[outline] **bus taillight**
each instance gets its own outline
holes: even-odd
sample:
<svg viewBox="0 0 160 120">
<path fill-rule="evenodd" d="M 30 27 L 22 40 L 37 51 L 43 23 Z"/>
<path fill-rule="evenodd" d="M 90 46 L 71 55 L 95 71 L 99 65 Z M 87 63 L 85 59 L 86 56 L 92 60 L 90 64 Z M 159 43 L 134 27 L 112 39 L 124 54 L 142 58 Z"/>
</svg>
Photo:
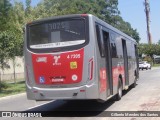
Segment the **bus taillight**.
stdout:
<svg viewBox="0 0 160 120">
<path fill-rule="evenodd" d="M 81 92 L 85 92 L 85 90 L 83 89 L 81 90 L 79 91 Z"/>
<path fill-rule="evenodd" d="M 92 57 L 89 61 L 88 67 L 89 75 L 89 80 L 92 80 L 93 76 L 93 59 Z"/>
<path fill-rule="evenodd" d="M 82 17 L 88 16 L 88 14 L 81 14 Z"/>
</svg>

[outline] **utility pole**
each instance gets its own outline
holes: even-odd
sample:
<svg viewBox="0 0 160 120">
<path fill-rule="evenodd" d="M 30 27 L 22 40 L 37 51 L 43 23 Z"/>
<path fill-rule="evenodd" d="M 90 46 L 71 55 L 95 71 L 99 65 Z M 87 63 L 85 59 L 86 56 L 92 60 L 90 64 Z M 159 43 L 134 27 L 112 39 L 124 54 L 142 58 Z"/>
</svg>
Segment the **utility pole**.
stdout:
<svg viewBox="0 0 160 120">
<path fill-rule="evenodd" d="M 150 16 L 149 12 L 150 14 L 150 9 L 149 0 L 145 0 L 144 4 L 145 8 L 146 18 L 147 28 L 147 32 L 148 44 L 152 44 L 152 40 L 150 30 Z"/>
</svg>

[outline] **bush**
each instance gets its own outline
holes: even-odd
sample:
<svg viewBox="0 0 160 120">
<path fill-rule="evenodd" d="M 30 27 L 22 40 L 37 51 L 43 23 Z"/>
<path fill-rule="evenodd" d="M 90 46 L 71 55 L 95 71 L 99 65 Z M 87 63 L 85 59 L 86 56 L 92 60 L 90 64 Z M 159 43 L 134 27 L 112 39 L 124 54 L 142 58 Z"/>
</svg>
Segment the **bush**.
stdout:
<svg viewBox="0 0 160 120">
<path fill-rule="evenodd" d="M 153 62 L 152 58 L 149 56 L 145 56 L 143 59 L 143 61 L 148 61 L 149 63 Z"/>
<path fill-rule="evenodd" d="M 8 88 L 8 84 L 5 82 L 1 81 L 0 84 L 0 91 L 4 89 Z"/>
</svg>

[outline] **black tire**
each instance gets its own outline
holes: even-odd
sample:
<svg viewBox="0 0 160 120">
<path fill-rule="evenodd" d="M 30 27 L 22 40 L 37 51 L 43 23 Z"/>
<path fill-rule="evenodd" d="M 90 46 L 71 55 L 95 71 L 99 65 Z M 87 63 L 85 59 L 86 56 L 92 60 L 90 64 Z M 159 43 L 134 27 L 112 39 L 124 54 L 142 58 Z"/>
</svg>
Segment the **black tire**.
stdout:
<svg viewBox="0 0 160 120">
<path fill-rule="evenodd" d="M 137 78 L 136 76 L 133 84 L 132 83 L 132 88 L 135 88 L 136 86 Z"/>
<path fill-rule="evenodd" d="M 142 69 L 143 71 L 143 68 Z"/>
<path fill-rule="evenodd" d="M 148 70 L 148 67 L 145 69 Z"/>
<path fill-rule="evenodd" d="M 118 92 L 116 96 L 116 100 L 119 101 L 120 100 L 122 96 L 123 86 L 120 78 L 119 77 L 118 87 L 117 91 L 118 89 L 117 93 Z"/>
</svg>

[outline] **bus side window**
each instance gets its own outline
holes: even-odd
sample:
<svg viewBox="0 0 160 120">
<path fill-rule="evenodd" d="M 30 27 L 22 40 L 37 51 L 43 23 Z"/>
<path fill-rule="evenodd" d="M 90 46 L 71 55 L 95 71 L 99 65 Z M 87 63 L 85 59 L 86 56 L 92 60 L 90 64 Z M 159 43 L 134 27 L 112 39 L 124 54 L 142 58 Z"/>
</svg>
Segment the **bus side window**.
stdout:
<svg viewBox="0 0 160 120">
<path fill-rule="evenodd" d="M 99 26 L 100 25 L 96 25 L 96 29 L 97 39 L 99 49 L 101 57 L 102 57 L 106 56 L 104 54 L 104 48 L 103 41 L 101 35 L 101 30 Z"/>
<path fill-rule="evenodd" d="M 117 53 L 116 44 L 115 43 L 111 43 L 112 53 L 112 58 L 117 58 Z"/>
<path fill-rule="evenodd" d="M 117 49 L 115 41 L 116 41 L 116 34 L 112 32 L 111 35 L 111 45 L 110 43 L 111 48 L 111 52 L 112 58 L 117 58 Z"/>
</svg>

